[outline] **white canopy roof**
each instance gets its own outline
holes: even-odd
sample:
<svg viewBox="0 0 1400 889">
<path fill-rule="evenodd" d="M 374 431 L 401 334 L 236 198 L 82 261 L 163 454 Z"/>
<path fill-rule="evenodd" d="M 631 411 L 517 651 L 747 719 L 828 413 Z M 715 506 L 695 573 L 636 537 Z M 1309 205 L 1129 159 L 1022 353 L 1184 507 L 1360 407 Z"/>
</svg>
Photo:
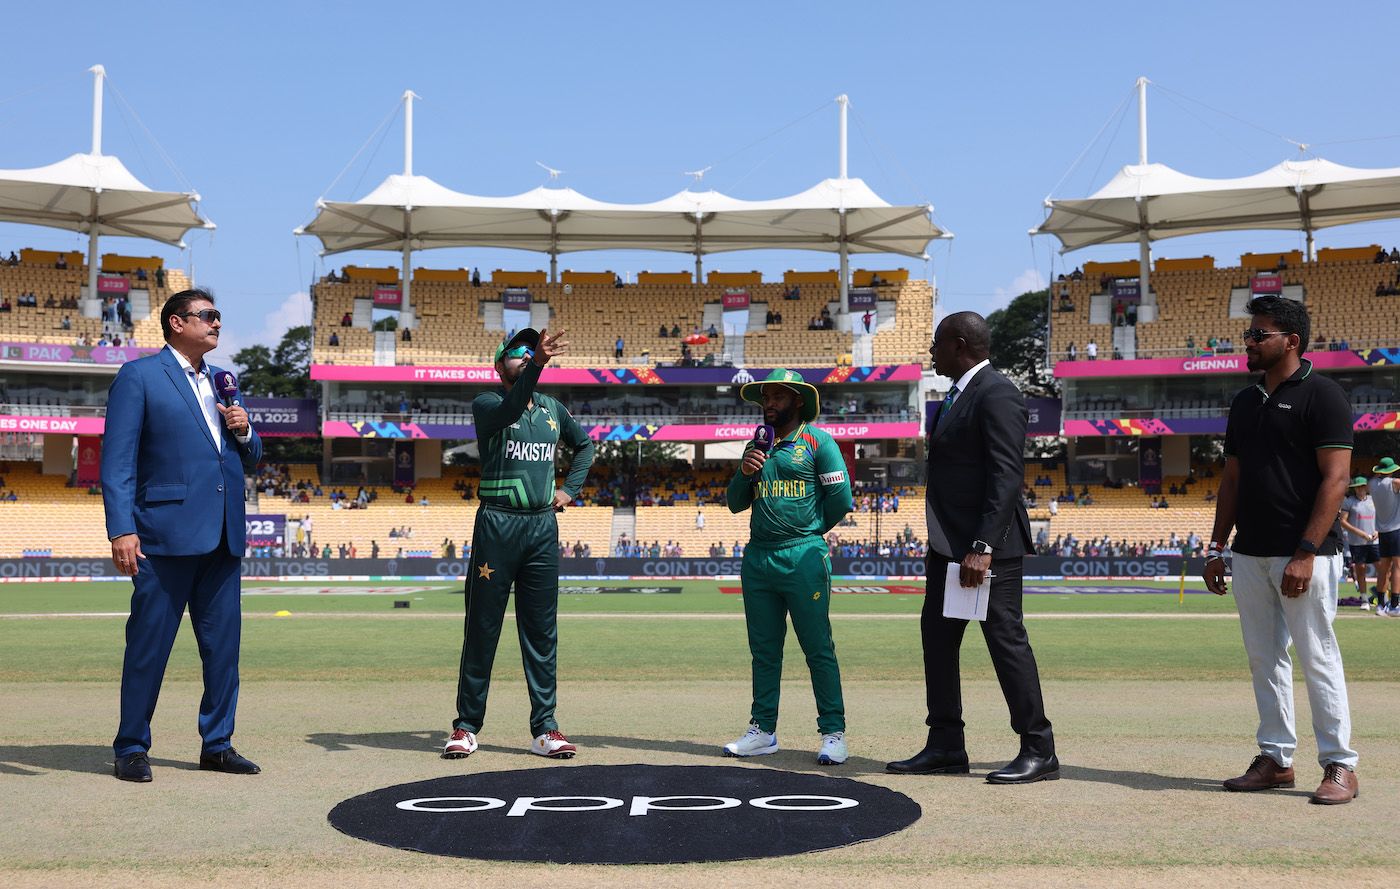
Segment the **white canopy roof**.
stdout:
<svg viewBox="0 0 1400 889">
<path fill-rule="evenodd" d="M 715 192 L 683 191 L 659 201 L 639 204 L 618 204 L 598 201 L 567 188 L 539 188 L 514 196 L 488 197 L 459 193 L 421 176 L 391 175 L 367 196 L 355 202 L 319 201 L 315 219 L 295 233 L 319 237 L 325 254 L 368 249 L 397 250 L 439 247 L 497 247 L 556 253 L 611 249 L 654 250 L 701 254 L 754 249 L 798 249 L 836 252 L 843 242 L 851 253 L 894 253 L 920 258 L 932 238 L 952 237 L 932 222 L 930 205 L 894 207 L 882 200 L 860 179 L 828 179 L 799 194 L 775 200 L 746 201 Z"/>
<path fill-rule="evenodd" d="M 1087 199 L 1046 200 L 1049 216 L 1032 234 L 1052 234 L 1061 240 L 1063 252 L 1107 243 L 1138 243 L 1144 231 L 1150 241 L 1209 232 L 1258 229 L 1311 231 L 1322 228 L 1400 216 L 1400 168 L 1366 169 L 1347 167 L 1321 159 L 1286 161 L 1255 175 L 1229 179 L 1198 178 L 1159 164 L 1124 166 L 1108 184 Z"/>
<path fill-rule="evenodd" d="M 139 237 L 181 247 L 184 234 L 192 228 L 214 229 L 214 224 L 200 216 L 192 205 L 200 199 L 198 193 L 154 192 L 134 177 L 117 157 L 99 154 L 75 154 L 57 163 L 32 169 L 0 170 L 0 221 L 46 226 L 92 234 Z"/>
</svg>

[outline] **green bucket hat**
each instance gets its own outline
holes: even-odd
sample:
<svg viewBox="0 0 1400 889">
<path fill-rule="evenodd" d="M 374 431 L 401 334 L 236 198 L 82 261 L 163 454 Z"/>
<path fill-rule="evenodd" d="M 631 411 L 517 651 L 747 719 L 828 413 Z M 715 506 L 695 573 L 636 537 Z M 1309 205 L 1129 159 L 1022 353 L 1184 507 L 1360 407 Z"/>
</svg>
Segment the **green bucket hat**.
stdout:
<svg viewBox="0 0 1400 889">
<path fill-rule="evenodd" d="M 493 360 L 493 365 L 499 363 L 504 353 L 509 349 L 520 344 L 526 345 L 533 351 L 538 350 L 540 337 L 538 332 L 532 328 L 525 328 L 516 333 L 510 340 L 502 343 L 496 348 Z"/>
<path fill-rule="evenodd" d="M 781 368 L 773 369 L 764 380 L 747 383 L 741 387 L 740 395 L 743 400 L 761 405 L 762 387 L 769 384 L 780 384 L 801 395 L 803 401 L 800 411 L 801 420 L 809 422 L 815 420 L 819 412 L 819 395 L 816 387 L 805 381 L 799 373 Z"/>
<path fill-rule="evenodd" d="M 1367 486 L 1367 479 L 1362 476 L 1357 476 L 1352 479 L 1349 486 L 1352 487 L 1363 487 Z"/>
<path fill-rule="evenodd" d="M 1391 474 L 1400 471 L 1400 466 L 1392 457 L 1384 457 L 1376 466 L 1372 467 L 1372 471 L 1382 474 Z"/>
</svg>

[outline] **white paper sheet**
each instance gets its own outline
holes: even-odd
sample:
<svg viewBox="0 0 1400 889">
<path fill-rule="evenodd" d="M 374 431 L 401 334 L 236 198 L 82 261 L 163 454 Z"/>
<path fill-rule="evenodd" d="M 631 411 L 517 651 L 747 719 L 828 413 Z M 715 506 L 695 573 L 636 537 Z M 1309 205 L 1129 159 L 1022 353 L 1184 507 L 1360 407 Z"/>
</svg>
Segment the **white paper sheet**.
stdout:
<svg viewBox="0 0 1400 889">
<path fill-rule="evenodd" d="M 992 574 L 988 572 L 979 586 L 972 588 L 962 588 L 959 578 L 961 563 L 954 562 L 947 565 L 944 590 L 943 617 L 980 621 L 986 621 Z"/>
</svg>

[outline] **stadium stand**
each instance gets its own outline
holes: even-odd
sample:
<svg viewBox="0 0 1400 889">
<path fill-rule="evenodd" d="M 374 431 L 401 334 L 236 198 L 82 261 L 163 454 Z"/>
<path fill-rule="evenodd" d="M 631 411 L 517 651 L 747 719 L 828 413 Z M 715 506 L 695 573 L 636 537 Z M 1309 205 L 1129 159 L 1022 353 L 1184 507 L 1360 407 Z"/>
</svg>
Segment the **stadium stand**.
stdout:
<svg viewBox="0 0 1400 889">
<path fill-rule="evenodd" d="M 103 257 L 104 274 L 109 267 L 117 268 L 133 287 L 128 295 L 133 326 L 128 329 L 118 323 L 104 322 L 102 317 L 85 317 L 78 302 L 87 277 L 81 254 L 74 254 L 66 269 L 55 268 L 51 258 L 59 255 L 25 249 L 19 265 L 0 264 L 0 303 L 7 299 L 11 305 L 10 311 L 0 311 L 0 341 L 72 345 L 85 338 L 88 344 L 96 345 L 104 334 L 120 336 L 124 344 L 156 349 L 163 344 L 159 321 L 159 309 L 169 295 L 189 287 L 189 280 L 181 269 L 163 269 L 158 277 L 152 270 L 144 281 L 137 280 L 134 268 L 150 267 L 157 259 L 108 255 Z M 20 305 L 19 295 L 34 294 L 36 306 Z M 68 328 L 62 324 L 67 316 Z"/>
<path fill-rule="evenodd" d="M 565 272 L 560 283 L 541 282 L 538 273 L 496 271 L 491 283 L 473 287 L 465 271 L 416 269 L 412 289 L 412 325 L 408 338 L 398 333 L 393 363 L 430 365 L 487 363 L 505 332 L 500 301 L 504 286 L 528 286 L 536 319 L 544 309 L 548 328 L 568 330 L 571 350 L 556 362 L 563 367 L 633 366 L 682 360 L 684 338 L 701 333 L 708 341 L 688 346 L 692 362 L 751 365 L 834 366 L 851 362 L 855 338 L 847 320 L 844 329 L 812 329 L 813 319 L 838 317 L 839 295 L 834 273 L 829 278 L 790 273 L 783 283 L 753 283 L 756 273 L 713 273 L 704 285 L 691 284 L 688 273 L 639 275 L 640 283 L 617 287 L 613 273 Z M 361 278 L 365 272 L 385 270 L 346 269 L 346 273 L 316 284 L 316 362 L 366 365 L 374 361 L 373 292 L 382 282 Z M 880 275 L 870 361 L 877 363 L 907 363 L 925 361 L 932 324 L 933 292 L 927 281 L 908 281 L 908 271 L 859 272 L 856 281 Z M 720 301 L 730 287 L 747 289 L 751 301 L 749 330 L 741 345 L 726 339 Z M 615 343 L 620 335 L 624 341 L 623 359 L 615 358 Z M 767 312 L 781 313 L 782 323 L 766 324 Z"/>
<path fill-rule="evenodd" d="M 1299 285 L 1313 321 L 1314 338 L 1345 339 L 1352 348 L 1392 345 L 1400 338 L 1400 301 L 1395 294 L 1382 294 L 1387 288 L 1400 291 L 1400 264 L 1374 262 L 1379 247 L 1375 246 L 1319 252 L 1318 262 L 1304 263 L 1299 254 L 1244 254 L 1238 267 L 1213 268 L 1213 261 L 1159 260 L 1152 276 L 1152 287 L 1157 296 L 1157 319 L 1136 323 L 1137 358 L 1194 354 L 1186 344 L 1191 336 L 1200 352 L 1211 338 L 1233 338 L 1236 352 L 1244 348 L 1238 337 L 1246 319 L 1231 317 L 1232 291 L 1248 291 L 1252 277 L 1260 271 L 1279 272 L 1285 289 Z M 1083 360 L 1086 342 L 1096 341 L 1101 361 L 1112 355 L 1114 319 L 1110 311 L 1093 323 L 1090 318 L 1092 295 L 1105 293 L 1103 276 L 1136 276 L 1136 263 L 1087 264 L 1082 279 L 1056 281 L 1051 288 L 1057 310 L 1052 313 L 1052 352 L 1061 359 L 1072 342 Z M 1061 308 L 1060 292 L 1068 293 L 1067 310 Z"/>
</svg>

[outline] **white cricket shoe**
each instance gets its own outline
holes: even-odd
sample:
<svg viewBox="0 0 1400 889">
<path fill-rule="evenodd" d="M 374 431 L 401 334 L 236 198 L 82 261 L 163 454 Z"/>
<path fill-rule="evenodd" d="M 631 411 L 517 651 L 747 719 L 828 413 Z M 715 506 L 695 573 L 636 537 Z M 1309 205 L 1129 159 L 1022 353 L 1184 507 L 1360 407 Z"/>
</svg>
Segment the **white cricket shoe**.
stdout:
<svg viewBox="0 0 1400 889">
<path fill-rule="evenodd" d="M 478 744 L 475 734 L 464 729 L 456 728 L 452 733 L 444 747 L 442 758 L 447 759 L 461 759 L 467 757 L 478 749 Z"/>
<path fill-rule="evenodd" d="M 821 746 L 817 758 L 817 763 L 823 765 L 841 765 L 848 759 L 847 745 L 844 739 L 844 732 L 822 734 Z"/>
<path fill-rule="evenodd" d="M 550 730 L 534 738 L 529 748 L 530 752 L 540 756 L 557 759 L 570 759 L 576 755 L 577 749 L 559 730 Z"/>
<path fill-rule="evenodd" d="M 733 757 L 744 757 L 771 754 L 777 752 L 779 748 L 776 733 L 768 733 L 761 730 L 757 724 L 750 724 L 748 731 L 740 738 L 725 745 L 722 750 L 723 755 Z"/>
</svg>

